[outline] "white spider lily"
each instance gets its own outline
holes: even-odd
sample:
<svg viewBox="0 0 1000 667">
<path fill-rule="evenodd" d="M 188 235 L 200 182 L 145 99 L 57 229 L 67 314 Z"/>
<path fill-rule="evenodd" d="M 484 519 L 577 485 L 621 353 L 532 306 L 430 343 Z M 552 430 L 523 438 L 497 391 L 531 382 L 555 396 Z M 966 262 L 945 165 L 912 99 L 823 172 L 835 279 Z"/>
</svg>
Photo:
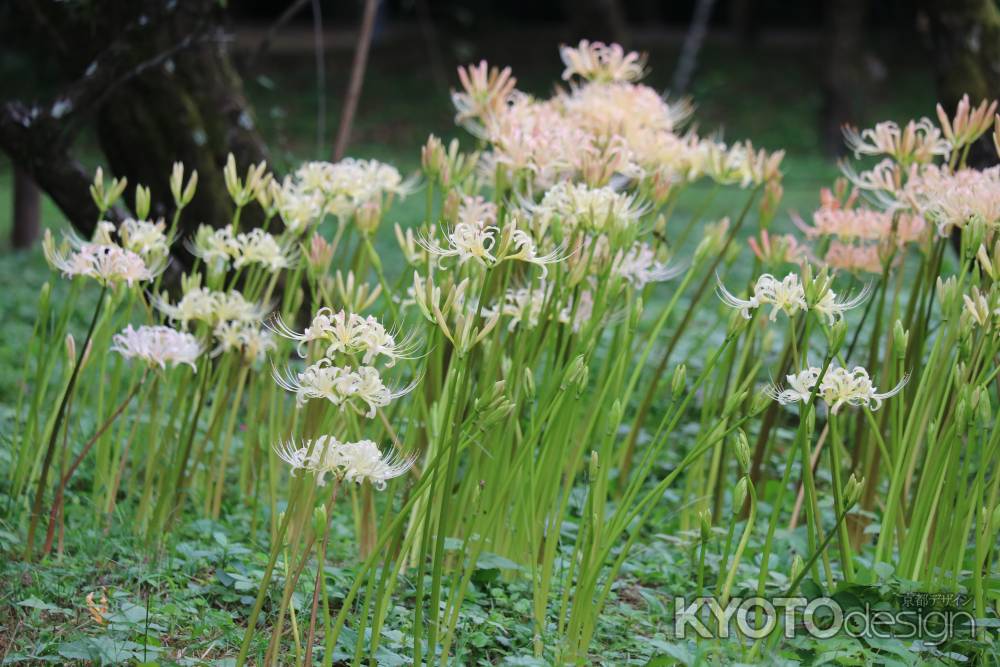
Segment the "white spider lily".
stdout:
<svg viewBox="0 0 1000 667">
<path fill-rule="evenodd" d="M 554 221 L 567 233 L 581 226 L 594 231 L 609 231 L 628 227 L 634 225 L 648 209 L 648 206 L 637 201 L 636 196 L 620 193 L 610 186 L 591 188 L 584 184 L 574 184 L 566 182 L 560 182 L 548 190 L 537 205 L 525 202 L 525 207 L 533 216 L 537 225 L 544 231 Z"/>
<path fill-rule="evenodd" d="M 860 305 L 867 299 L 871 292 L 871 284 L 866 284 L 858 294 L 851 298 L 841 301 L 837 301 L 837 293 L 827 287 L 816 302 L 808 308 L 815 311 L 826 318 L 828 324 L 832 326 L 843 317 L 843 313 Z"/>
<path fill-rule="evenodd" d="M 165 370 L 167 362 L 173 365 L 186 364 L 196 371 L 196 362 L 202 351 L 202 347 L 194 336 L 165 326 L 141 326 L 136 330 L 129 324 L 123 332 L 113 335 L 113 344 L 110 349 L 129 359 L 136 358 Z"/>
<path fill-rule="evenodd" d="M 524 230 L 512 229 L 509 233 L 509 243 L 503 245 L 514 248 L 514 251 L 504 255 L 500 260 L 516 260 L 537 265 L 542 269 L 542 278 L 546 277 L 548 273 L 548 265 L 556 263 L 565 258 L 560 247 L 544 255 L 538 255 L 534 240 Z"/>
<path fill-rule="evenodd" d="M 910 121 L 902 128 L 895 122 L 887 121 L 876 124 L 875 127 L 859 131 L 851 126 L 845 126 L 844 131 L 846 143 L 857 159 L 862 155 L 876 156 L 887 155 L 904 164 L 914 161 L 922 163 L 931 161 L 934 156 L 948 156 L 952 148 L 951 143 L 942 137 L 941 131 L 928 118 L 922 118 L 918 121 Z"/>
<path fill-rule="evenodd" d="M 657 262 L 655 251 L 648 244 L 636 242 L 628 251 L 618 250 L 612 263 L 612 273 L 621 277 L 637 289 L 641 289 L 651 282 L 661 282 L 673 279 L 685 271 L 685 267 L 681 266 L 670 267 L 668 263 Z"/>
<path fill-rule="evenodd" d="M 274 447 L 275 453 L 295 471 L 305 470 L 316 475 L 317 485 L 325 485 L 327 475 L 350 482 L 361 483 L 368 480 L 377 490 L 384 489 L 387 481 L 405 474 L 413 465 L 416 459 L 415 455 L 403 456 L 393 449 L 383 453 L 374 442 L 367 440 L 355 442 L 340 442 L 332 435 L 324 435 L 312 440 L 305 440 L 298 446 L 292 441 L 279 443 Z"/>
<path fill-rule="evenodd" d="M 610 81 L 625 81 L 632 82 L 641 79 L 645 73 L 645 57 L 635 52 L 627 52 L 618 44 L 605 45 L 601 42 L 591 42 L 582 39 L 577 47 L 560 46 L 560 55 L 565 67 L 561 77 L 568 82 L 575 74 L 586 80 L 603 82 Z"/>
<path fill-rule="evenodd" d="M 147 260 L 158 260 L 166 258 L 170 251 L 170 242 L 165 233 L 165 223 L 161 220 L 154 222 L 146 220 L 125 219 L 118 230 L 123 247 L 141 256 Z"/>
<path fill-rule="evenodd" d="M 195 287 L 186 291 L 181 298 L 175 305 L 171 305 L 165 296 L 156 296 L 151 300 L 154 306 L 171 320 L 180 324 L 182 329 L 186 329 L 190 321 L 211 321 L 214 316 L 216 301 L 213 292 L 207 288 Z"/>
<path fill-rule="evenodd" d="M 241 233 L 236 238 L 238 252 L 234 259 L 234 267 L 238 268 L 250 264 L 260 264 L 272 272 L 292 267 L 296 256 L 295 246 L 284 246 L 278 243 L 274 236 L 256 227 L 248 233 Z"/>
<path fill-rule="evenodd" d="M 443 247 L 436 242 L 423 237 L 417 239 L 417 243 L 429 253 L 441 259 L 448 257 L 458 257 L 459 264 L 463 264 L 467 261 L 472 260 L 486 267 L 492 266 L 498 262 L 493 252 L 496 241 L 496 236 L 499 230 L 496 226 L 483 226 L 473 223 L 465 223 L 459 222 L 446 237 L 447 246 Z"/>
<path fill-rule="evenodd" d="M 794 316 L 799 310 L 807 310 L 804 288 L 797 274 L 791 273 L 780 281 L 770 274 L 761 274 L 755 283 L 752 296 L 748 299 L 740 299 L 727 290 L 720 280 L 718 280 L 717 291 L 723 302 L 732 307 L 740 309 L 742 316 L 746 319 L 750 319 L 750 311 L 767 304 L 773 305 L 769 317 L 772 322 L 776 320 L 778 312 L 783 311 L 790 317 Z"/>
<path fill-rule="evenodd" d="M 315 190 L 305 190 L 295 183 L 287 176 L 282 184 L 272 183 L 270 193 L 274 207 L 284 223 L 287 230 L 296 235 L 301 234 L 322 218 L 325 200 L 322 192 Z"/>
<path fill-rule="evenodd" d="M 521 288 L 509 289 L 505 294 L 502 302 L 495 305 L 487 311 L 490 315 L 498 313 L 510 319 L 507 326 L 508 331 L 513 331 L 520 326 L 529 329 L 537 327 L 541 318 L 541 313 L 548 297 L 546 285 L 543 281 L 538 288 Z"/>
<path fill-rule="evenodd" d="M 269 352 L 276 350 L 277 346 L 273 336 L 270 331 L 265 330 L 260 327 L 248 322 L 236 320 L 219 322 L 212 331 L 217 343 L 211 354 L 216 355 L 229 351 L 239 351 L 248 362 L 261 362 Z"/>
<path fill-rule="evenodd" d="M 968 317 L 980 327 L 984 327 L 989 325 L 993 314 L 1000 314 L 1000 308 L 993 309 L 986 295 L 977 288 L 973 287 L 971 295 L 963 295 L 964 306 L 964 310 Z"/>
<path fill-rule="evenodd" d="M 200 286 L 190 286 L 179 301 L 173 306 L 163 295 L 152 298 L 153 305 L 170 319 L 181 324 L 182 329 L 186 329 L 191 321 L 202 321 L 214 325 L 227 321 L 250 322 L 259 322 L 265 317 L 270 308 L 248 301 L 238 291 L 216 292 Z"/>
<path fill-rule="evenodd" d="M 356 369 L 346 366 L 335 366 L 327 359 L 322 359 L 317 363 L 307 367 L 301 372 L 294 374 L 290 371 L 283 374 L 275 369 L 273 375 L 278 385 L 287 390 L 296 394 L 297 405 L 302 406 L 309 400 L 315 398 L 324 399 L 341 408 L 350 407 L 368 418 L 374 417 L 377 408 L 388 406 L 393 400 L 406 394 L 415 387 L 415 383 L 396 391 L 388 389 L 383 383 L 377 370 L 369 366 L 362 366 Z M 364 403 L 368 409 L 363 413 L 356 402 Z"/>
<path fill-rule="evenodd" d="M 279 335 L 297 342 L 297 351 L 300 357 L 305 358 L 308 344 L 317 341 L 328 343 L 325 355 L 331 359 L 337 354 L 362 354 L 362 364 L 370 364 L 380 355 L 388 359 L 386 366 L 391 367 L 397 359 L 408 358 L 409 347 L 408 343 L 399 344 L 392 333 L 388 332 L 378 320 L 371 316 L 365 317 L 342 310 L 335 312 L 326 306 L 317 312 L 309 326 L 301 333 L 294 331 L 283 322 L 279 316 L 275 318 L 267 325 Z"/>
<path fill-rule="evenodd" d="M 56 248 L 51 232 L 46 230 L 43 242 L 44 255 L 49 264 L 67 277 L 86 276 L 106 286 L 125 282 L 130 288 L 134 283 L 149 281 L 155 278 L 166 267 L 166 262 L 162 260 L 149 264 L 139 254 L 113 243 L 97 243 L 85 242 L 68 236 L 69 247 Z"/>
<path fill-rule="evenodd" d="M 342 461 L 343 477 L 346 481 L 360 483 L 368 480 L 376 489 L 383 490 L 388 480 L 404 475 L 413 465 L 416 459 L 415 455 L 403 456 L 391 449 L 384 454 L 372 440 L 362 440 L 357 442 L 343 444 L 340 448 L 340 457 Z"/>
<path fill-rule="evenodd" d="M 188 250 L 195 256 L 204 261 L 210 273 L 215 274 L 221 273 L 227 269 L 231 260 L 240 254 L 240 246 L 233 234 L 231 226 L 227 226 L 216 229 L 204 224 L 199 226 L 193 243 L 186 243 Z"/>
<path fill-rule="evenodd" d="M 811 399 L 812 390 L 818 380 L 821 370 L 817 367 L 810 367 L 796 374 L 790 374 L 786 376 L 787 388 L 782 389 L 773 385 L 765 389 L 766 394 L 783 405 L 799 402 L 807 403 Z"/>
<path fill-rule="evenodd" d="M 879 393 L 864 368 L 857 366 L 850 370 L 837 366 L 831 366 L 827 370 L 819 387 L 817 393 L 829 407 L 832 414 L 836 414 L 843 405 L 862 406 L 874 411 L 880 408 L 884 400 L 898 394 L 906 384 L 908 377 L 904 377 L 897 385 L 887 392 Z M 765 392 L 771 397 L 784 405 L 796 402 L 808 403 L 821 372 L 819 368 L 811 367 L 798 373 L 785 376 L 789 386 L 786 390 L 771 386 Z"/>
<path fill-rule="evenodd" d="M 272 307 L 248 301 L 240 292 L 233 290 L 226 292 L 215 292 L 216 309 L 214 322 L 223 321 L 258 322 L 263 320 Z"/>
</svg>

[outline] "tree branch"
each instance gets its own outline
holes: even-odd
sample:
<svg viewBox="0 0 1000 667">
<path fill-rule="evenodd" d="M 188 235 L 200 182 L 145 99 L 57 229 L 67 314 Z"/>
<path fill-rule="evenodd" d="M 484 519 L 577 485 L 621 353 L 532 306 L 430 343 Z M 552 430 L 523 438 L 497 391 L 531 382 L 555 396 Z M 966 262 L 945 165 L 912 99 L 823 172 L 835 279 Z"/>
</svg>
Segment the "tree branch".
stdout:
<svg viewBox="0 0 1000 667">
<path fill-rule="evenodd" d="M 354 57 L 347 95 L 345 99 L 333 155 L 334 161 L 339 161 L 344 156 L 350 137 L 354 117 L 360 97 L 367 61 L 379 0 L 365 0 L 364 10 Z"/>
</svg>

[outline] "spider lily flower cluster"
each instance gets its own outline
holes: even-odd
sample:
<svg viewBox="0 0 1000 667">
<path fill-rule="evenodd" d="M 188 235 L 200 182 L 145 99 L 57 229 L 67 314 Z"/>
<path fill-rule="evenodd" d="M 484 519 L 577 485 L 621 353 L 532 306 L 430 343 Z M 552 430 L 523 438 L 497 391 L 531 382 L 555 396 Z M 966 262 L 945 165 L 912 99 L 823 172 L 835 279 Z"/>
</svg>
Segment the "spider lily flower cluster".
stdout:
<svg viewBox="0 0 1000 667">
<path fill-rule="evenodd" d="M 148 262 L 140 253 L 128 248 L 110 238 L 106 227 L 102 224 L 98 228 L 93 241 L 85 241 L 70 233 L 61 246 L 57 246 L 50 231 L 46 230 L 43 241 L 44 254 L 50 265 L 68 278 L 83 276 L 94 280 L 104 286 L 111 286 L 124 283 L 129 287 L 153 280 L 166 268 L 166 257 L 151 254 Z"/>
<path fill-rule="evenodd" d="M 223 273 L 231 268 L 238 269 L 254 264 L 260 265 L 272 273 L 293 267 L 297 254 L 297 249 L 290 238 L 280 242 L 272 235 L 258 228 L 234 236 L 230 226 L 216 229 L 203 225 L 198 230 L 194 241 L 190 246 L 191 253 L 204 261 L 212 274 Z"/>
<path fill-rule="evenodd" d="M 666 100 L 643 82 L 647 59 L 617 45 L 586 41 L 560 49 L 565 86 L 546 99 L 519 91 L 513 71 L 480 63 L 458 69 L 455 121 L 473 136 L 444 143 L 431 135 L 420 152 L 423 215 L 394 225 L 399 252 L 381 246 L 380 224 L 419 181 L 375 160 L 309 161 L 278 177 L 262 164 L 221 167 L 232 218 L 198 226 L 182 215 L 200 180 L 177 164 L 169 179 L 175 213 L 169 225 L 149 219 L 152 193 L 136 187 L 132 218 L 117 226 L 101 221 L 91 239 L 45 240 L 46 255 L 74 292 L 103 287 L 88 335 L 63 353 L 72 301 L 43 290 L 14 443 L 12 497 L 25 498 L 20 524 L 33 537 L 47 499 L 66 485 L 53 471 L 92 465 L 92 503 L 65 513 L 53 502 L 53 527 L 63 521 L 96 529 L 128 517 L 126 528 L 155 544 L 188 517 L 218 518 L 229 508 L 244 509 L 270 550 L 237 664 L 247 664 L 258 627 L 274 628 L 264 664 L 322 648 L 330 661 L 350 635 L 356 656 L 379 655 L 401 580 L 412 580 L 413 637 L 405 659 L 419 665 L 459 659 L 460 612 L 485 553 L 516 564 L 508 576 L 530 578 L 532 642 L 521 649 L 555 665 L 581 662 L 632 547 L 658 516 L 678 540 L 696 539 L 693 586 L 728 597 L 746 581 L 799 583 L 805 575 L 826 588 L 865 583 L 885 565 L 924 588 L 986 589 L 982 579 L 996 565 L 997 433 L 993 418 L 1000 351 L 1000 171 L 967 165 L 966 149 L 989 131 L 996 105 L 962 100 L 955 113 L 846 133 L 859 162 L 844 164 L 844 177 L 820 192 L 818 209 L 792 227 L 780 211 L 782 152 L 696 134 L 690 102 Z M 326 575 L 334 508 L 352 518 L 353 584 Z M 99 175 L 92 190 L 100 219 L 125 196 L 126 183 Z M 716 184 L 746 199 L 730 218 L 703 220 Z M 176 286 L 159 275 L 181 243 L 197 258 Z M 792 526 L 801 555 L 774 548 Z M 988 597 L 977 593 L 977 618 L 989 617 Z M 118 421 L 88 444 L 93 423 Z M 950 234 L 960 237 L 959 261 L 950 258 Z M 311 595 L 312 612 L 295 602 Z M 871 531 L 870 520 L 895 529 Z"/>
<path fill-rule="evenodd" d="M 195 372 L 198 359 L 202 352 L 202 346 L 193 335 L 164 326 L 141 326 L 136 330 L 129 324 L 125 330 L 113 337 L 112 351 L 117 352 L 126 358 L 137 359 L 164 369 L 168 363 L 173 365 L 186 364 Z"/>
<path fill-rule="evenodd" d="M 364 317 L 341 310 L 335 313 L 329 308 L 321 308 L 314 317 L 310 325 L 301 333 L 294 332 L 277 317 L 272 327 L 279 335 L 296 342 L 299 355 L 305 359 L 309 344 L 318 343 L 321 349 L 321 358 L 300 372 L 287 371 L 283 374 L 275 370 L 275 380 L 283 388 L 296 394 L 299 406 L 312 398 L 324 399 L 341 408 L 351 407 L 368 418 L 374 417 L 377 409 L 385 407 L 414 388 L 412 384 L 400 390 L 390 390 L 385 386 L 377 369 L 370 365 L 379 357 L 385 357 L 387 369 L 406 354 L 406 346 L 397 346 L 395 339 L 374 317 Z M 361 356 L 361 366 L 355 366 L 352 362 L 357 355 Z M 359 403 L 366 405 L 365 411 L 358 408 Z"/>
<path fill-rule="evenodd" d="M 462 89 L 452 93 L 458 123 L 489 142 L 490 148 L 479 160 L 502 171 L 508 183 L 523 179 L 543 190 L 579 178 L 593 186 L 604 186 L 618 173 L 647 182 L 654 191 L 665 181 L 690 181 L 706 175 L 725 183 L 760 184 L 775 177 L 783 152 L 771 154 L 754 150 L 750 143 L 726 145 L 718 141 L 698 138 L 693 132 L 677 133 L 692 111 L 687 102 L 668 103 L 650 87 L 638 83 L 645 73 L 642 57 L 613 45 L 584 41 L 575 47 L 562 47 L 561 54 L 571 86 L 547 100 L 538 100 L 518 90 L 511 69 L 490 68 L 485 62 L 458 70 Z"/>
<path fill-rule="evenodd" d="M 831 281 L 824 275 L 817 276 L 811 283 L 810 298 L 807 299 L 807 290 L 797 273 L 790 273 L 780 280 L 770 274 L 763 274 L 758 277 L 753 287 L 752 294 L 746 299 L 741 299 L 727 290 L 719 279 L 717 286 L 717 292 L 725 305 L 738 309 L 743 319 L 751 319 L 751 311 L 763 306 L 772 306 L 768 318 L 773 323 L 780 312 L 791 318 L 800 312 L 813 311 L 831 326 L 841 320 L 846 312 L 864 303 L 871 291 L 870 285 L 865 285 L 859 293 L 853 297 L 845 300 L 838 300 L 838 295 L 830 286 Z"/>
<path fill-rule="evenodd" d="M 272 182 L 268 192 L 272 208 L 279 213 L 287 229 L 298 234 L 321 220 L 323 215 L 332 215 L 345 222 L 357 216 L 360 211 L 373 207 L 380 211 L 387 210 L 393 198 L 405 196 L 412 191 L 414 183 L 403 179 L 395 167 L 373 160 L 359 160 L 347 158 L 337 163 L 319 162 L 306 162 L 280 184 Z"/>
<path fill-rule="evenodd" d="M 878 410 L 885 400 L 899 393 L 906 384 L 907 378 L 902 379 L 897 385 L 887 392 L 879 393 L 870 378 L 867 370 L 857 366 L 850 370 L 836 365 L 827 369 L 825 373 L 819 367 L 810 367 L 798 373 L 786 376 L 787 388 L 769 387 L 766 394 L 783 405 L 799 402 L 807 403 L 811 401 L 814 392 L 828 405 L 831 412 L 836 414 L 842 406 L 847 405 L 858 407 L 865 407 L 873 411 Z M 822 380 L 816 388 L 822 374 Z"/>
<path fill-rule="evenodd" d="M 369 440 L 354 442 L 340 442 L 332 435 L 322 435 L 313 440 L 304 441 L 298 446 L 292 442 L 279 443 L 275 448 L 278 457 L 294 471 L 306 471 L 315 475 L 317 483 L 321 486 L 325 484 L 327 475 L 339 480 L 357 483 L 367 482 L 380 490 L 384 490 L 388 481 L 401 476 L 411 469 L 415 461 L 415 456 L 403 457 L 393 450 L 383 453 L 375 443 Z"/>
<path fill-rule="evenodd" d="M 297 353 L 304 359 L 307 355 L 307 345 L 319 341 L 326 346 L 325 352 L 326 358 L 333 358 L 339 354 L 351 356 L 360 354 L 362 363 L 370 364 L 379 356 L 386 357 L 386 367 L 392 367 L 397 359 L 405 358 L 409 351 L 407 343 L 397 344 L 395 336 L 386 330 L 384 326 L 373 316 L 366 317 L 343 310 L 335 312 L 327 306 L 319 310 L 313 318 L 311 323 L 302 333 L 298 333 L 289 328 L 278 316 L 271 327 L 280 335 L 297 342 Z"/>
</svg>

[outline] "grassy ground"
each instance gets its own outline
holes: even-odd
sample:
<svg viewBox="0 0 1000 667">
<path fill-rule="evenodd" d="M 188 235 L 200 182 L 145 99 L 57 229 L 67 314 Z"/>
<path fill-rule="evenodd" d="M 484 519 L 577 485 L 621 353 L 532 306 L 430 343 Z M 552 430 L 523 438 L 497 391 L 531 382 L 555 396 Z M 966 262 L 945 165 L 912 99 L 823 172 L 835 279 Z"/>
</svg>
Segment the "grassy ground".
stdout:
<svg viewBox="0 0 1000 667">
<path fill-rule="evenodd" d="M 0 654 L 5 662 L 69 664 L 91 663 L 227 664 L 241 638 L 247 610 L 262 572 L 268 550 L 246 514 L 233 510 L 220 522 L 198 521 L 184 526 L 156 556 L 147 556 L 126 526 L 65 535 L 64 556 L 38 567 L 6 558 L 0 568 Z M 768 149 L 787 148 L 784 208 L 809 212 L 820 188 L 838 173 L 834 164 L 820 154 L 818 65 L 808 51 L 788 46 L 765 50 L 751 60 L 726 47 L 707 50 L 691 92 L 698 106 L 697 121 L 702 133 L 719 126 L 730 139 L 749 137 Z M 689 665 L 708 657 L 708 648 L 669 641 L 671 595 L 690 581 L 693 555 L 687 545 L 693 536 L 678 531 L 666 514 L 650 522 L 657 527 L 633 553 L 599 629 L 593 661 L 609 665 L 648 664 L 657 655 Z M 416 169 L 420 146 L 430 131 L 446 137 L 455 135 L 447 94 L 424 67 L 407 65 L 407 49 L 390 45 L 376 51 L 359 111 L 352 155 L 389 160 L 406 172 Z M 546 665 L 531 656 L 530 591 L 524 578 L 502 574 L 495 562 L 481 562 L 461 618 L 456 653 L 460 664 Z M 277 57 L 246 84 L 279 170 L 316 154 L 315 77 L 310 58 Z M 38 288 L 51 276 L 37 249 L 22 253 L 0 252 L 0 340 L 0 433 L 9 433 L 20 379 L 23 343 L 30 336 Z M 904 118 L 933 112 L 928 76 L 918 66 L 893 68 L 886 86 L 866 112 L 869 118 Z M 788 659 L 813 663 L 863 664 L 874 656 L 914 665 L 904 646 L 887 642 L 880 646 L 840 640 L 821 644 L 794 641 L 787 646 Z M 485 49 L 493 62 L 510 62 L 528 90 L 543 92 L 559 72 L 555 46 L 514 42 Z M 410 615 L 404 608 L 416 582 L 406 581 L 376 662 L 380 665 L 403 665 Z M 341 516 L 327 573 L 336 583 L 352 581 L 351 528 Z M 327 83 L 331 106 L 344 86 L 346 54 L 331 54 Z M 10 171 L 0 168 L 0 236 L 9 236 Z M 662 88 L 669 80 L 673 54 L 667 49 L 652 53 L 653 84 Z M 395 208 L 390 222 L 413 223 L 421 213 L 415 200 Z M 857 593 L 880 598 L 898 592 L 900 583 L 887 580 Z M 0 519 L 0 553 L 16 546 L 18 536 Z M 86 498 L 73 495 L 67 510 L 70 525 L 74 513 L 90 512 Z M 713 214 L 731 213 L 739 204 L 734 198 L 721 197 L 713 203 Z M 46 201 L 45 225 L 62 225 L 58 212 Z M 326 121 L 325 144 L 329 146 L 337 120 L 334 108 Z M 100 605 L 104 595 L 108 612 L 100 622 L 87 608 Z M 712 659 L 723 665 L 735 659 L 722 647 Z M 0 448 L 0 469 L 10 465 L 8 448 Z M 779 534 L 786 545 L 802 538 L 802 534 Z M 95 162 L 93 149 L 84 141 L 83 156 Z M 353 638 L 345 632 L 343 647 L 353 646 Z M 303 611 L 307 603 L 300 596 L 294 606 Z M 788 226 L 788 215 L 781 214 L 778 225 Z M 692 212 L 680 209 L 679 220 Z"/>
</svg>

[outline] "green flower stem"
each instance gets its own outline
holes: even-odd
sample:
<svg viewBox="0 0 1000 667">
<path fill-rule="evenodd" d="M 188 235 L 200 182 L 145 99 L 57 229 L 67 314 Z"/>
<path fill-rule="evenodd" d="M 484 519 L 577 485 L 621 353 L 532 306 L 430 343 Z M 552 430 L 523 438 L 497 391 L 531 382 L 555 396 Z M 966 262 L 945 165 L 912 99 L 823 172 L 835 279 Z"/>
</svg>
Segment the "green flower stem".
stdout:
<svg viewBox="0 0 1000 667">
<path fill-rule="evenodd" d="M 140 379 L 127 394 L 125 398 L 87 442 L 63 475 L 58 486 L 50 513 L 45 544 L 42 551 L 42 557 L 47 556 L 51 549 L 56 521 L 56 517 L 62 508 L 65 490 L 72 476 L 93 446 L 110 427 L 125 409 L 141 388 L 148 374 L 148 367 Z"/>
<path fill-rule="evenodd" d="M 756 519 L 757 509 L 757 502 L 756 491 L 753 484 L 748 479 L 749 503 L 749 515 L 731 565 L 722 588 L 720 606 L 725 607 L 728 603 L 739 565 L 753 530 Z M 734 518 L 735 516 L 738 508 L 734 508 Z"/>
<path fill-rule="evenodd" d="M 32 561 L 35 533 L 40 515 L 43 498 L 53 457 L 55 453 L 57 439 L 68 402 L 73 393 L 81 367 L 99 318 L 104 307 L 108 287 L 103 284 L 85 339 L 79 349 L 66 389 L 61 398 L 56 414 L 55 421 L 51 430 L 33 503 L 25 550 L 25 560 Z"/>
<path fill-rule="evenodd" d="M 838 415 L 830 414 L 828 422 L 830 429 L 831 440 L 828 450 L 830 458 L 833 487 L 834 509 L 837 515 L 846 514 L 843 496 L 842 465 L 840 455 L 843 444 L 840 434 Z M 846 522 L 840 522 L 838 528 L 841 565 L 846 582 L 852 582 L 855 578 L 852 551 Z"/>
</svg>

